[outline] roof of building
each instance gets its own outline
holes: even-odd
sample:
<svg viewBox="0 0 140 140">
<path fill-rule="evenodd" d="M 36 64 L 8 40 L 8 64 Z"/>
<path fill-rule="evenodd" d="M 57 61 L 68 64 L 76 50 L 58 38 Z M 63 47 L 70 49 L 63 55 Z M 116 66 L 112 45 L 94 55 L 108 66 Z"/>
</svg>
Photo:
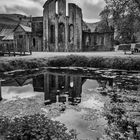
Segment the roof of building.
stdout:
<svg viewBox="0 0 140 140">
<path fill-rule="evenodd" d="M 4 42 L 4 40 L 14 40 L 14 34 L 13 29 L 11 29 L 3 28 L 0 32 L 0 36 Z"/>
<path fill-rule="evenodd" d="M 32 31 L 31 27 L 20 24 L 18 25 L 26 32 L 32 32 Z"/>
<path fill-rule="evenodd" d="M 4 41 L 9 40 L 14 40 L 14 34 L 15 33 L 11 32 L 9 34 L 5 36 L 2 40 Z"/>
<path fill-rule="evenodd" d="M 12 25 L 14 24 L 8 25 L 0 23 L 0 32 L 4 29 L 13 29 L 14 30 L 17 25 Z"/>
</svg>

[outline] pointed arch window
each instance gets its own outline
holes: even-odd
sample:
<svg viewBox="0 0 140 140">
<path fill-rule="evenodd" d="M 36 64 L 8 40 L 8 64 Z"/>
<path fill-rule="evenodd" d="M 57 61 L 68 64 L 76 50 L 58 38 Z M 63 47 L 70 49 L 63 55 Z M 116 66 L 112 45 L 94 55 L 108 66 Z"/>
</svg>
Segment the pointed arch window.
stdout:
<svg viewBox="0 0 140 140">
<path fill-rule="evenodd" d="M 71 24 L 69 27 L 69 42 L 72 43 L 74 42 L 74 26 Z"/>
<path fill-rule="evenodd" d="M 60 43 L 64 43 L 65 41 L 65 27 L 64 23 L 60 23 L 59 25 L 58 32 L 59 33 L 58 36 L 58 42 Z"/>
<path fill-rule="evenodd" d="M 55 43 L 55 27 L 56 26 L 52 25 L 50 27 L 51 32 L 50 30 L 50 41 L 51 43 Z"/>
</svg>

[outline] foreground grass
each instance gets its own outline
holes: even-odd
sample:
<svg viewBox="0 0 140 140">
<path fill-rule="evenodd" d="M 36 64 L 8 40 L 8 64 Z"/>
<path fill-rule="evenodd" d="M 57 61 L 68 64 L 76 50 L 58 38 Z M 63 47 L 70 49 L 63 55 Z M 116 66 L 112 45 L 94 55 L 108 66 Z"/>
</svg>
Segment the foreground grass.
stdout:
<svg viewBox="0 0 140 140">
<path fill-rule="evenodd" d="M 66 56 L 47 57 L 41 58 L 43 57 L 33 58 L 35 57 L 28 59 L 30 58 L 20 58 L 20 57 L 16 59 L 4 59 L 0 61 L 0 72 L 10 71 L 20 69 L 30 69 L 44 67 L 85 67 L 104 68 L 115 69 L 134 70 L 140 70 L 140 57 L 129 57 L 131 56 L 126 57 L 122 57 L 116 56 L 112 57 L 102 56 L 90 56 L 72 55 L 64 55 Z"/>
</svg>

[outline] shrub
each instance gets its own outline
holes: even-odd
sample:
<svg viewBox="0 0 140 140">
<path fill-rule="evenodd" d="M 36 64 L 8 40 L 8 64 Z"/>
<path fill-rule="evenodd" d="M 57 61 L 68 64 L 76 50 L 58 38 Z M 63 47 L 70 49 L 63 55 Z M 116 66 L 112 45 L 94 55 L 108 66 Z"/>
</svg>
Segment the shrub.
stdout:
<svg viewBox="0 0 140 140">
<path fill-rule="evenodd" d="M 42 140 L 70 140 L 74 139 L 76 140 L 76 134 L 72 132 L 76 132 L 72 130 L 69 132 L 68 133 L 66 126 L 58 122 L 50 120 L 44 115 L 37 114 L 35 115 L 22 117 L 20 118 L 9 119 L 5 117 L 0 117 L 0 136 L 1 134 L 4 138 L 4 140 Z"/>
<path fill-rule="evenodd" d="M 106 103 L 105 105 L 104 112 L 105 118 L 106 118 L 108 122 L 108 127 L 107 125 L 106 132 L 107 134 L 111 140 L 124 140 L 129 139 L 134 140 L 139 140 L 140 138 L 137 129 L 138 126 L 130 116 L 129 112 L 128 112 L 124 103 L 120 99 L 120 95 L 117 94 L 117 92 L 114 92 L 114 94 L 110 94 L 110 103 Z"/>
<path fill-rule="evenodd" d="M 90 67 L 99 68 L 106 68 L 104 66 L 106 65 L 107 66 L 105 63 L 105 61 L 106 59 L 102 57 L 92 57 L 89 62 Z"/>
<path fill-rule="evenodd" d="M 84 56 L 79 56 L 71 55 L 67 57 L 67 62 L 69 62 L 69 66 L 83 67 L 87 67 L 88 65 L 89 58 L 88 60 L 88 58 Z"/>
<path fill-rule="evenodd" d="M 69 56 L 60 57 L 56 57 L 52 58 L 49 60 L 48 61 L 48 66 L 57 67 L 62 67 L 73 66 L 82 67 L 86 67 L 88 63 L 88 58 L 84 56 L 69 55 Z"/>
<path fill-rule="evenodd" d="M 96 56 L 90 57 L 75 55 L 69 55 L 67 56 L 59 56 L 47 58 L 41 58 L 25 59 L 13 60 L 5 62 L 0 62 L 0 72 L 11 71 L 11 70 L 22 69 L 30 69 L 44 67 L 67 67 L 71 66 L 76 67 L 85 67 L 104 68 L 118 69 L 133 70 L 140 70 L 140 58 L 136 57 L 125 57 L 127 58 L 119 57 L 108 57 Z"/>
<path fill-rule="evenodd" d="M 53 67 L 63 67 L 68 65 L 66 59 L 67 58 L 61 57 L 55 57 L 50 59 L 49 58 L 47 65 Z"/>
</svg>

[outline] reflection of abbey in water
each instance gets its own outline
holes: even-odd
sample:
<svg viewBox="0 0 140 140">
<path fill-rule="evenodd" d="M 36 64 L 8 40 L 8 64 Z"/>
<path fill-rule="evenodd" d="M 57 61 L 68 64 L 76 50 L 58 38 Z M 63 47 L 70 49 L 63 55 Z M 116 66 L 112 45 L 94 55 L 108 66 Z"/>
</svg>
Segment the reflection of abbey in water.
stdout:
<svg viewBox="0 0 140 140">
<path fill-rule="evenodd" d="M 0 81 L 0 99 L 1 101 L 3 93 L 2 94 L 2 89 L 1 87 L 6 88 L 4 89 L 9 88 L 10 92 L 11 92 L 12 89 L 12 93 L 16 93 L 20 94 L 21 88 L 23 93 L 27 93 L 25 91 L 30 84 L 30 88 L 31 87 L 30 91 L 34 94 L 34 90 L 36 92 L 44 92 L 44 99 L 46 104 L 58 102 L 69 102 L 75 105 L 81 102 L 81 98 L 82 94 L 83 86 L 86 82 L 88 79 L 93 80 L 93 87 L 102 89 L 103 93 L 107 88 L 108 87 L 115 87 L 119 90 L 124 90 L 124 89 L 128 90 L 132 90 L 139 91 L 140 88 L 139 83 L 137 80 L 127 78 L 123 80 L 120 79 L 122 78 L 115 79 L 117 78 L 112 78 L 102 77 L 101 75 L 97 74 L 74 74 L 50 72 L 46 72 L 45 74 L 39 75 L 35 77 L 22 77 L 8 78 L 10 79 L 2 82 Z M 94 82 L 94 81 L 98 81 L 95 83 L 97 83 L 96 87 L 95 87 Z M 11 94 L 10 93 L 6 93 L 9 94 Z"/>
<path fill-rule="evenodd" d="M 84 83 L 85 83 L 87 79 L 96 80 L 97 80 L 98 83 L 100 87 L 105 88 L 106 88 L 107 83 L 109 86 L 113 86 L 113 79 L 104 78 L 99 76 L 91 76 L 87 77 L 83 75 L 84 76 L 78 75 L 72 75 L 56 73 L 46 73 L 46 74 L 38 76 L 35 78 L 34 78 L 33 82 L 34 90 L 39 92 L 44 91 L 45 95 L 45 100 L 46 104 L 58 102 L 70 102 L 74 105 L 75 105 L 81 102 L 82 87 Z"/>
<path fill-rule="evenodd" d="M 38 76 L 35 78 L 34 78 L 33 82 L 34 90 L 37 91 L 44 91 L 45 95 L 45 99 L 46 103 L 64 102 L 68 102 L 68 101 L 73 103 L 74 104 L 80 103 L 81 102 L 82 84 L 82 78 L 79 76 L 71 76 L 60 74 L 52 74 L 46 73 L 46 74 Z"/>
<path fill-rule="evenodd" d="M 10 78 L 10 79 L 3 82 L 2 83 L 2 87 L 5 88 L 9 87 L 8 88 L 12 89 L 12 91 L 17 93 L 19 91 L 15 91 L 13 90 L 18 90 L 18 87 L 21 91 L 21 87 L 23 87 L 22 91 L 23 93 L 27 85 L 32 85 L 32 92 L 44 92 L 44 99 L 46 104 L 58 102 L 64 102 L 62 103 L 68 102 L 73 103 L 71 104 L 75 105 L 81 102 L 82 87 L 85 82 L 89 79 L 96 81 L 97 81 L 99 87 L 107 88 L 106 87 L 107 83 L 109 83 L 110 87 L 113 83 L 113 80 L 111 79 L 105 78 L 98 75 L 87 76 L 83 75 L 76 74 L 58 73 L 47 72 L 47 73 L 30 78 L 26 77 L 22 77 Z M 0 92 L 2 95 L 1 90 L 1 85 L 0 88 Z M 15 87 L 17 88 L 12 88 Z"/>
</svg>

